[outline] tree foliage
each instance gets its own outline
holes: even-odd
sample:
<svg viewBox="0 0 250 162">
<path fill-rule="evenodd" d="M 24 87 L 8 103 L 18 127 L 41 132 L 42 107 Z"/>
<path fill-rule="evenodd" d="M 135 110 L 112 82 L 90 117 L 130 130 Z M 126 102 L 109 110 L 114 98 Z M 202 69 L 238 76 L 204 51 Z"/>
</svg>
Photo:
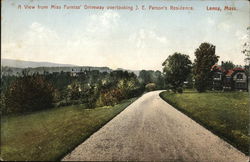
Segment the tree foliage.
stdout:
<svg viewBox="0 0 250 162">
<path fill-rule="evenodd" d="M 156 84 L 154 83 L 149 83 L 145 86 L 146 90 L 147 91 L 149 91 L 147 92 L 152 91 L 156 89 Z"/>
<path fill-rule="evenodd" d="M 191 67 L 192 63 L 189 58 L 189 56 L 184 54 L 179 53 L 175 53 L 172 55 L 168 56 L 168 58 L 164 61 L 162 65 L 164 66 L 163 69 L 164 74 L 166 75 L 166 81 L 171 84 L 171 89 L 175 92 L 177 91 L 182 92 L 182 88 L 184 83 L 184 81 L 186 81 L 191 71 Z"/>
<path fill-rule="evenodd" d="M 200 44 L 199 48 L 196 49 L 195 54 L 196 58 L 194 61 L 194 66 L 193 70 L 195 82 L 195 86 L 198 91 L 199 92 L 203 92 L 207 90 L 205 89 L 208 89 L 209 84 L 211 80 L 211 74 L 210 72 L 213 65 L 218 62 L 218 60 L 219 56 L 216 56 L 215 51 L 215 46 L 209 43 L 205 43 L 207 42 Z"/>
<path fill-rule="evenodd" d="M 18 113 L 35 111 L 44 109 L 53 107 L 52 106 L 53 100 L 53 95 L 54 89 L 52 85 L 44 79 L 44 77 L 40 75 L 36 74 L 35 74 L 31 76 L 25 74 L 23 77 L 18 78 L 10 84 L 10 85 L 7 89 L 5 95 L 5 108 L 4 113 Z"/>
<path fill-rule="evenodd" d="M 234 66 L 233 62 L 229 61 L 224 61 L 226 62 L 222 62 L 221 67 L 225 70 L 227 71 L 228 70 L 235 68 L 235 64 Z"/>
<path fill-rule="evenodd" d="M 249 37 L 250 33 L 250 26 L 248 26 L 247 31 L 247 41 L 244 43 L 242 52 L 245 56 L 245 64 L 246 62 L 245 67 L 246 71 L 248 76 L 250 76 L 250 44 L 249 39 L 250 41 L 250 35 Z M 250 89 L 250 85 L 249 83 L 249 87 Z"/>
<path fill-rule="evenodd" d="M 143 87 L 144 87 L 148 84 L 151 83 L 155 83 L 156 85 L 155 89 L 163 89 L 165 88 L 164 77 L 162 73 L 158 70 L 157 71 L 149 70 L 141 70 L 139 74 L 139 78 L 138 76 L 139 81 L 142 86 Z"/>
<path fill-rule="evenodd" d="M 97 103 L 98 106 L 109 105 L 113 105 L 118 103 L 125 99 L 137 96 L 141 94 L 142 92 L 139 82 L 136 75 L 133 73 L 128 73 L 127 71 L 123 71 L 117 70 L 119 71 L 114 71 L 110 73 L 110 77 L 106 77 L 103 81 L 102 79 L 100 86 L 99 84 L 100 94 Z"/>
<path fill-rule="evenodd" d="M 139 74 L 139 79 L 142 85 L 144 85 L 144 86 L 149 83 L 152 82 L 153 78 L 153 71 L 151 70 L 146 71 L 148 70 L 141 70 Z"/>
<path fill-rule="evenodd" d="M 242 53 L 245 55 L 245 59 L 246 65 L 250 66 L 250 46 L 249 39 L 250 29 L 250 25 L 247 29 L 247 41 L 244 43 Z"/>
</svg>

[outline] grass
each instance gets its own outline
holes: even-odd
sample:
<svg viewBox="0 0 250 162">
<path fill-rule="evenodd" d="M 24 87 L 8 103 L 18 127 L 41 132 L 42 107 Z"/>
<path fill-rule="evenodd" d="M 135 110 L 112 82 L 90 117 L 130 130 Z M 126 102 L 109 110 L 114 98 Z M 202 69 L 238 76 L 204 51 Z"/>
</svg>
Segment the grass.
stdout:
<svg viewBox="0 0 250 162">
<path fill-rule="evenodd" d="M 84 107 L 80 105 L 69 106 L 47 110 L 26 115 L 22 115 L 3 117 L 1 121 L 1 157 L 3 160 L 14 161 L 14 160 L 29 161 L 37 160 L 42 161 L 50 161 L 59 160 L 72 150 L 114 117 L 137 99 L 133 98 L 122 102 L 122 103 L 112 107 L 101 107 L 93 109 L 84 109 Z"/>
<path fill-rule="evenodd" d="M 160 94 L 161 97 L 170 104 L 190 117 L 219 136 L 230 143 L 237 148 L 243 152 L 248 155 L 249 151 L 250 138 L 248 129 L 250 120 L 249 117 L 250 108 L 249 99 L 249 94 L 246 92 L 212 92 L 200 93 L 193 91 L 188 90 L 182 94 L 177 94 L 170 92 L 165 91 Z"/>
</svg>

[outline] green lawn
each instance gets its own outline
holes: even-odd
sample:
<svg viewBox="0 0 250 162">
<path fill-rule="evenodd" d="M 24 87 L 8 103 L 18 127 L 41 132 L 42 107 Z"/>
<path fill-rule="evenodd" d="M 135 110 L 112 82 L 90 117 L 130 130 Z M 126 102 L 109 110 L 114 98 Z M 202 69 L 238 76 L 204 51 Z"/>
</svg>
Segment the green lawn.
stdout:
<svg viewBox="0 0 250 162">
<path fill-rule="evenodd" d="M 123 110 L 130 104 L 136 100 L 136 98 L 128 100 L 124 101 L 120 104 L 113 107 L 101 107 L 93 109 L 84 109 L 84 106 L 78 105 L 63 107 L 34 113 L 26 115 L 21 115 L 5 117 L 1 118 L 1 158 L 4 160 L 29 160 L 60 160 L 65 155 L 71 151 L 102 126 Z"/>
<path fill-rule="evenodd" d="M 250 138 L 248 134 L 249 118 L 249 107 L 250 109 L 249 100 L 249 94 L 246 92 L 214 92 L 198 93 L 194 91 L 187 91 L 182 94 L 177 94 L 170 92 L 161 92 L 160 96 L 166 101 L 204 126 L 236 147 L 243 152 L 247 154 L 249 153 Z"/>
</svg>

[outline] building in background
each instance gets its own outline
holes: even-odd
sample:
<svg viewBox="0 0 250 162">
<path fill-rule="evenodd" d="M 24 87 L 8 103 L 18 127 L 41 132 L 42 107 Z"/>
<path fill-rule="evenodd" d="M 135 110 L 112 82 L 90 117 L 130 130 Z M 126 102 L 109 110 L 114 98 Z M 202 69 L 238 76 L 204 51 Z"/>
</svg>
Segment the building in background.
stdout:
<svg viewBox="0 0 250 162">
<path fill-rule="evenodd" d="M 216 64 L 217 65 L 213 65 L 211 69 L 212 77 L 212 89 L 215 90 L 248 90 L 248 78 L 245 69 L 239 67 L 227 70 L 225 70 L 220 66 Z"/>
</svg>

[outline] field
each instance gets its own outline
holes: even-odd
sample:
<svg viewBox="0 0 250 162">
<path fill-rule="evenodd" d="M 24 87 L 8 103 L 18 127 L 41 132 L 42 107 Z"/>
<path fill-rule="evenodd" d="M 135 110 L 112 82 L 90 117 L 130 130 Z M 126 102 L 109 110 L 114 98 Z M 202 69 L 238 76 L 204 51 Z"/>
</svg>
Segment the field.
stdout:
<svg viewBox="0 0 250 162">
<path fill-rule="evenodd" d="M 170 92 L 165 91 L 160 94 L 161 97 L 170 104 L 190 117 L 228 142 L 246 154 L 248 154 L 249 150 L 250 138 L 248 134 L 249 118 L 249 94 L 246 92 L 212 92 L 200 93 L 193 91 L 186 91 L 182 94 L 177 94 Z"/>
<path fill-rule="evenodd" d="M 19 115 L 4 117 L 1 120 L 1 158 L 4 160 L 12 160 L 10 161 L 18 160 L 27 161 L 36 160 L 42 161 L 51 160 L 60 160 L 65 155 L 74 149 L 79 144 L 83 142 L 87 138 L 124 109 L 137 99 L 133 98 L 122 102 L 122 103 L 112 107 L 110 106 L 101 107 L 93 109 L 87 109 L 81 105 L 67 106 L 25 115 Z"/>
</svg>

